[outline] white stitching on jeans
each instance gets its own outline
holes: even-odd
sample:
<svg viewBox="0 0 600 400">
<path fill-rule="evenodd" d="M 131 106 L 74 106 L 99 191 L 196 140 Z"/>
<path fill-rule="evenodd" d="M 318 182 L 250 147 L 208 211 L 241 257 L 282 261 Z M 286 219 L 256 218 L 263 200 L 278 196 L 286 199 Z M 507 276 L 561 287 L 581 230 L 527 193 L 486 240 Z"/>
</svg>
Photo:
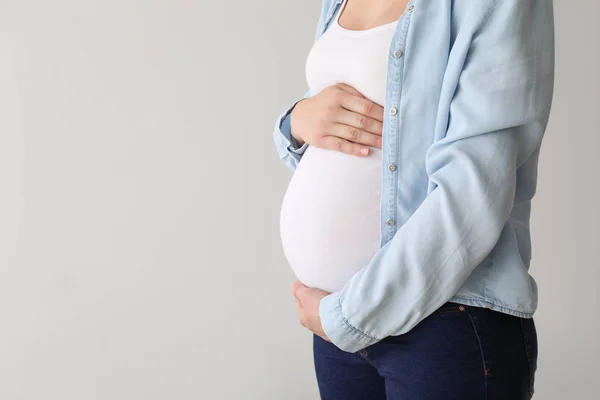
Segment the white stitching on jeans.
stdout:
<svg viewBox="0 0 600 400">
<path fill-rule="evenodd" d="M 523 337 L 524 346 L 527 359 L 528 363 L 529 377 L 529 383 L 528 388 L 529 396 L 532 397 L 533 395 L 533 380 L 532 361 L 529 350 L 529 341 L 523 325 L 523 319 L 520 319 L 520 324 Z"/>
<path fill-rule="evenodd" d="M 489 371 L 487 367 L 485 358 L 481 341 L 474 321 L 474 317 L 472 316 L 470 311 L 467 308 L 467 313 L 472 326 L 479 345 L 480 353 L 482 361 L 484 372 L 483 377 L 484 375 L 484 400 L 487 400 L 488 390 L 487 384 L 488 382 Z"/>
</svg>

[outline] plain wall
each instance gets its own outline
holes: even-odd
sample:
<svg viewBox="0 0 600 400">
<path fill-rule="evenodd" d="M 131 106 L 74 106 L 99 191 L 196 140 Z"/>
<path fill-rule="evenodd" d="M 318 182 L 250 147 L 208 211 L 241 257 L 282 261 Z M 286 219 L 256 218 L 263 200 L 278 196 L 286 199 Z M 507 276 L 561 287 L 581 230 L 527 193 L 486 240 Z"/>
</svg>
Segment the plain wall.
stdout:
<svg viewBox="0 0 600 400">
<path fill-rule="evenodd" d="M 312 43 L 320 1 L 88 0 L 0 0 L 0 398 L 4 400 L 114 400 L 205 399 L 294 400 L 317 399 L 310 333 L 300 326 L 289 286 L 295 280 L 280 250 L 278 221 L 280 204 L 291 173 L 278 159 L 271 136 L 276 115 L 305 92 L 304 61 Z M 535 316 L 541 348 L 535 398 L 553 400 L 597 398 L 597 378 L 600 364 L 598 290 L 600 279 L 599 243 L 600 165 L 600 30 L 598 1 L 556 1 L 557 69 L 553 114 L 541 154 L 538 192 L 532 209 L 533 273 L 540 287 L 540 306 Z"/>
</svg>

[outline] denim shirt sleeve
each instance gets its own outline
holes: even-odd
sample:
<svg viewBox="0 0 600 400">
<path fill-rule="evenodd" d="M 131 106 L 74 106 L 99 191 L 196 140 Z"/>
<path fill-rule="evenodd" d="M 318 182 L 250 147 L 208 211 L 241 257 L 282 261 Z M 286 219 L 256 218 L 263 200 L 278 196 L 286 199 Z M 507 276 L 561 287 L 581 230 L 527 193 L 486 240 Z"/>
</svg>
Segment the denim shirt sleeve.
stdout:
<svg viewBox="0 0 600 400">
<path fill-rule="evenodd" d="M 277 117 L 274 129 L 273 136 L 274 142 L 280 158 L 290 170 L 294 171 L 296 167 L 305 151 L 308 146 L 308 142 L 298 147 L 297 144 L 291 134 L 290 119 L 291 113 L 296 104 L 300 101 L 310 96 L 310 90 L 308 90 L 301 99 L 297 101 L 290 107 L 283 112 Z"/>
<path fill-rule="evenodd" d="M 552 96 L 554 72 L 554 41 L 552 0 L 524 2 L 520 0 L 495 0 L 485 21 L 464 46 L 469 53 L 459 71 L 446 71 L 458 83 L 450 103 L 445 108 L 449 115 L 445 136 L 432 144 L 428 149 L 425 162 L 431 189 L 425 199 L 411 216 L 379 250 L 365 267 L 353 276 L 341 290 L 321 299 L 319 312 L 324 331 L 336 346 L 348 352 L 358 351 L 388 336 L 406 333 L 452 297 L 466 280 L 473 269 L 492 251 L 505 227 L 515 201 L 515 191 L 519 167 L 534 158 L 540 146 L 548 119 Z"/>
</svg>

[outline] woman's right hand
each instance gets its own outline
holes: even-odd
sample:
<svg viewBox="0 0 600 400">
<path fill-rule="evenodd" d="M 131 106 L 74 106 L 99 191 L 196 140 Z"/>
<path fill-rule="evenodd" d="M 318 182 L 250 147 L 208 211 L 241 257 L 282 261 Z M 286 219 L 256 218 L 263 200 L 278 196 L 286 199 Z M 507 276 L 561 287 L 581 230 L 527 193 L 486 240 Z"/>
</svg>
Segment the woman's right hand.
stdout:
<svg viewBox="0 0 600 400">
<path fill-rule="evenodd" d="M 351 86 L 339 82 L 322 90 L 315 95 L 299 101 L 292 110 L 290 117 L 291 134 L 300 145 L 307 143 L 312 146 L 334 150 L 357 156 L 367 156 L 370 151 L 369 146 L 381 148 L 383 120 L 383 107 L 371 101 Z"/>
</svg>

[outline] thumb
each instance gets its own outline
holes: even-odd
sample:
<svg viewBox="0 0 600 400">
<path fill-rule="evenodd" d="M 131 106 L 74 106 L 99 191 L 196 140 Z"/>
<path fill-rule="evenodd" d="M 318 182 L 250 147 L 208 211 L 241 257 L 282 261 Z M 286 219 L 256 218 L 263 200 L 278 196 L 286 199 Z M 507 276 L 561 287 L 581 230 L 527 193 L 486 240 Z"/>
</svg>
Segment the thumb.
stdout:
<svg viewBox="0 0 600 400">
<path fill-rule="evenodd" d="M 299 297 L 299 292 L 303 289 L 308 288 L 298 280 L 297 281 L 293 283 L 290 287 L 290 290 L 293 295 L 297 298 Z"/>
</svg>

